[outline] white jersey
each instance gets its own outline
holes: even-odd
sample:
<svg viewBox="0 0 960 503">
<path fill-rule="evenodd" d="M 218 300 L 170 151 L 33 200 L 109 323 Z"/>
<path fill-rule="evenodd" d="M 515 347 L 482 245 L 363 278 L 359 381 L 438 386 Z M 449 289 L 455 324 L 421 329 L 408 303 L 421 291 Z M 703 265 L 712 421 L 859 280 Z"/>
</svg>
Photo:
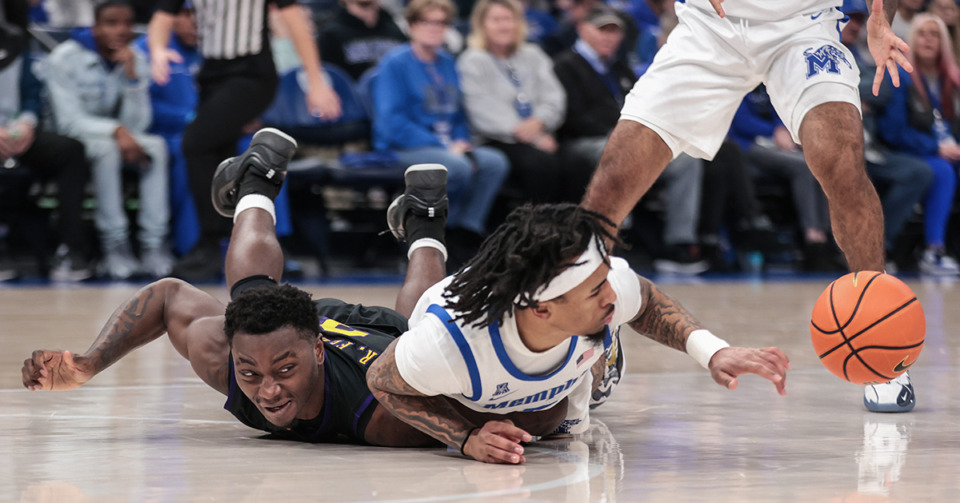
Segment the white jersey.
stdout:
<svg viewBox="0 0 960 503">
<path fill-rule="evenodd" d="M 843 0 L 725 0 L 722 5 L 726 16 L 756 21 L 776 21 L 788 19 L 795 16 L 815 13 L 830 8 L 840 8 Z M 685 3 L 690 6 L 712 13 L 716 12 L 708 0 L 678 0 L 679 3 Z"/>
<path fill-rule="evenodd" d="M 611 258 L 611 268 L 607 279 L 617 297 L 612 321 L 605 329 L 603 343 L 593 343 L 585 336 L 573 336 L 562 344 L 543 352 L 532 352 L 521 341 L 514 316 L 509 315 L 500 323 L 481 328 L 451 322 L 455 315 L 443 307 L 447 303 L 442 294 L 453 278 L 448 277 L 425 292 L 411 315 L 409 331 L 399 338 L 396 348 L 396 360 L 399 372 L 405 381 L 418 391 L 428 396 L 445 395 L 476 411 L 505 414 L 520 411 L 536 411 L 550 408 L 569 395 L 567 422 L 563 424 L 570 433 L 581 433 L 589 424 L 588 408 L 591 380 L 590 369 L 611 343 L 620 326 L 636 317 L 641 307 L 640 284 L 636 274 L 622 258 Z"/>
</svg>

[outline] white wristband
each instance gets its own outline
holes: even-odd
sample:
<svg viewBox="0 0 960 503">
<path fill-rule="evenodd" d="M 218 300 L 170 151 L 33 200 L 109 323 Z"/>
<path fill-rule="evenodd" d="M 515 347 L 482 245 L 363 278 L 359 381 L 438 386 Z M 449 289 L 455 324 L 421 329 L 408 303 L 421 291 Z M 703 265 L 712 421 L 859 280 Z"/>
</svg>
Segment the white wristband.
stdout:
<svg viewBox="0 0 960 503">
<path fill-rule="evenodd" d="M 686 352 L 704 368 L 709 370 L 709 363 L 713 355 L 721 349 L 731 346 L 727 342 L 715 336 L 709 331 L 705 329 L 699 329 L 692 332 L 688 337 L 686 343 Z"/>
</svg>

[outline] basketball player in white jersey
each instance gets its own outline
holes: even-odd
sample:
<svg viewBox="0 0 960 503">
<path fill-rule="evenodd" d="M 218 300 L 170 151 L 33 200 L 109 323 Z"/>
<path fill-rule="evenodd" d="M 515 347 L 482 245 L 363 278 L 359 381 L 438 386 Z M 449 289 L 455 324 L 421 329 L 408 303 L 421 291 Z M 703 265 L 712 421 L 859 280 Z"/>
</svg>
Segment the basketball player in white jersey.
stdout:
<svg viewBox="0 0 960 503">
<path fill-rule="evenodd" d="M 367 382 L 374 395 L 391 414 L 464 454 L 481 461 L 499 463 L 524 463 L 522 442 L 556 432 L 581 433 L 588 428 L 591 395 L 610 374 L 602 375 L 607 359 L 619 353 L 619 328 L 624 324 L 654 340 L 687 353 L 709 370 L 716 382 L 733 390 L 741 373 L 755 373 L 772 381 L 780 394 L 784 394 L 788 359 L 778 348 L 735 348 L 708 332 L 681 305 L 631 269 L 623 259 L 608 256 L 605 241 L 615 239 L 607 230 L 614 224 L 598 214 L 571 204 L 520 207 L 485 241 L 478 252 L 461 270 L 425 291 L 410 316 L 409 331 L 389 345 L 367 373 Z"/>
<path fill-rule="evenodd" d="M 859 71 L 852 56 L 839 39 L 845 16 L 839 9 L 842 0 L 680 0 L 675 7 L 679 22 L 648 70 L 629 93 L 582 204 L 620 224 L 672 159 L 682 152 L 711 160 L 727 133 L 734 114 L 744 95 L 763 82 L 776 110 L 796 143 L 802 144 L 806 162 L 828 196 L 833 233 L 852 270 L 884 270 L 883 219 L 879 198 L 865 171 L 863 139 L 858 88 Z M 867 22 L 869 49 L 878 66 L 872 90 L 877 93 L 885 71 L 890 74 L 894 85 L 899 85 L 897 65 L 913 70 L 904 53 L 909 47 L 891 31 L 889 23 L 896 11 L 898 0 L 873 0 L 872 12 Z M 869 410 L 889 412 L 911 411 L 916 401 L 906 372 L 894 381 L 866 387 L 864 401 Z"/>
</svg>

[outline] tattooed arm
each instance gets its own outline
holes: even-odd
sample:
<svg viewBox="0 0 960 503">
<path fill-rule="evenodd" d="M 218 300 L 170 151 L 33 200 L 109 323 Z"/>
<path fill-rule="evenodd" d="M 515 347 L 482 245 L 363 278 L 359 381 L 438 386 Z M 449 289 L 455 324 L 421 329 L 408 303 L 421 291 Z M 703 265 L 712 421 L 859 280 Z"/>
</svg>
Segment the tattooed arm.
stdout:
<svg viewBox="0 0 960 503">
<path fill-rule="evenodd" d="M 662 291 L 648 279 L 638 276 L 641 284 L 642 305 L 640 313 L 628 324 L 637 332 L 649 338 L 680 351 L 687 351 L 687 340 L 692 332 L 703 328 L 701 324 L 676 300 Z M 736 389 L 738 376 L 745 373 L 757 374 L 773 382 L 781 395 L 785 394 L 785 384 L 786 370 L 790 368 L 788 357 L 776 347 L 760 348 L 726 347 L 718 351 L 710 358 L 708 366 L 712 376 L 717 383 L 729 389 Z"/>
<path fill-rule="evenodd" d="M 481 427 L 466 417 L 457 409 L 452 400 L 444 396 L 425 396 L 407 383 L 400 374 L 396 361 L 395 348 L 398 341 L 393 341 L 372 365 L 367 374 L 368 386 L 381 405 L 396 417 L 447 445 L 477 460 L 495 463 L 521 463 L 525 461 L 520 443 L 533 440 L 531 435 L 508 420 L 485 421 Z"/>
<path fill-rule="evenodd" d="M 164 279 L 146 286 L 117 308 L 89 349 L 83 355 L 75 355 L 69 351 L 51 350 L 37 350 L 23 363 L 22 374 L 24 386 L 32 390 L 67 390 L 77 388 L 133 350 L 167 333 L 178 352 L 190 361 L 195 371 L 207 384 L 223 393 L 228 391 L 228 349 L 222 327 L 223 305 L 213 297 L 179 280 Z"/>
<path fill-rule="evenodd" d="M 639 275 L 641 285 L 642 305 L 640 313 L 628 324 L 637 332 L 649 338 L 680 351 L 685 351 L 685 345 L 687 338 L 692 331 L 703 328 L 697 320 L 676 300 L 662 291 L 653 282 Z"/>
</svg>

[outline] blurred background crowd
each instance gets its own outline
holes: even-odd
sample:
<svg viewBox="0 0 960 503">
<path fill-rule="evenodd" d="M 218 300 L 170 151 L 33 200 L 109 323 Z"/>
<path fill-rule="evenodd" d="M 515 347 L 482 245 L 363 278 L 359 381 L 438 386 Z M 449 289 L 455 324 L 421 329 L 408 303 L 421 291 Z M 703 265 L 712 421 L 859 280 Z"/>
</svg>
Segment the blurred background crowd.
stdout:
<svg viewBox="0 0 960 503">
<path fill-rule="evenodd" d="M 288 253 L 287 274 L 318 274 L 399 268 L 404 254 L 383 232 L 385 206 L 402 188 L 402 171 L 412 163 L 438 162 L 448 167 L 450 268 L 459 267 L 511 210 L 521 204 L 580 200 L 626 97 L 678 23 L 670 0 L 191 0 L 2 0 L 0 32 L 0 280 L 84 281 L 93 278 L 119 280 L 175 276 L 194 281 L 218 281 L 230 223 L 212 211 L 209 183 L 218 162 L 244 149 L 257 128 L 273 125 L 293 135 L 302 146 L 277 205 L 278 233 Z M 832 238 L 826 198 L 761 85 L 744 98 L 720 151 L 711 161 L 678 156 L 624 223 L 625 255 L 638 271 L 685 275 L 743 272 L 840 272 L 846 267 Z M 902 0 L 892 27 L 909 45 L 914 72 L 900 71 L 900 88 L 885 80 L 877 97 L 870 90 L 876 68 L 864 43 L 868 8 L 863 0 L 846 0 L 841 8 L 848 18 L 838 33 L 861 69 L 867 169 L 883 201 L 888 270 L 957 277 L 960 240 L 954 200 L 960 148 L 960 11 L 956 0 Z"/>
</svg>

